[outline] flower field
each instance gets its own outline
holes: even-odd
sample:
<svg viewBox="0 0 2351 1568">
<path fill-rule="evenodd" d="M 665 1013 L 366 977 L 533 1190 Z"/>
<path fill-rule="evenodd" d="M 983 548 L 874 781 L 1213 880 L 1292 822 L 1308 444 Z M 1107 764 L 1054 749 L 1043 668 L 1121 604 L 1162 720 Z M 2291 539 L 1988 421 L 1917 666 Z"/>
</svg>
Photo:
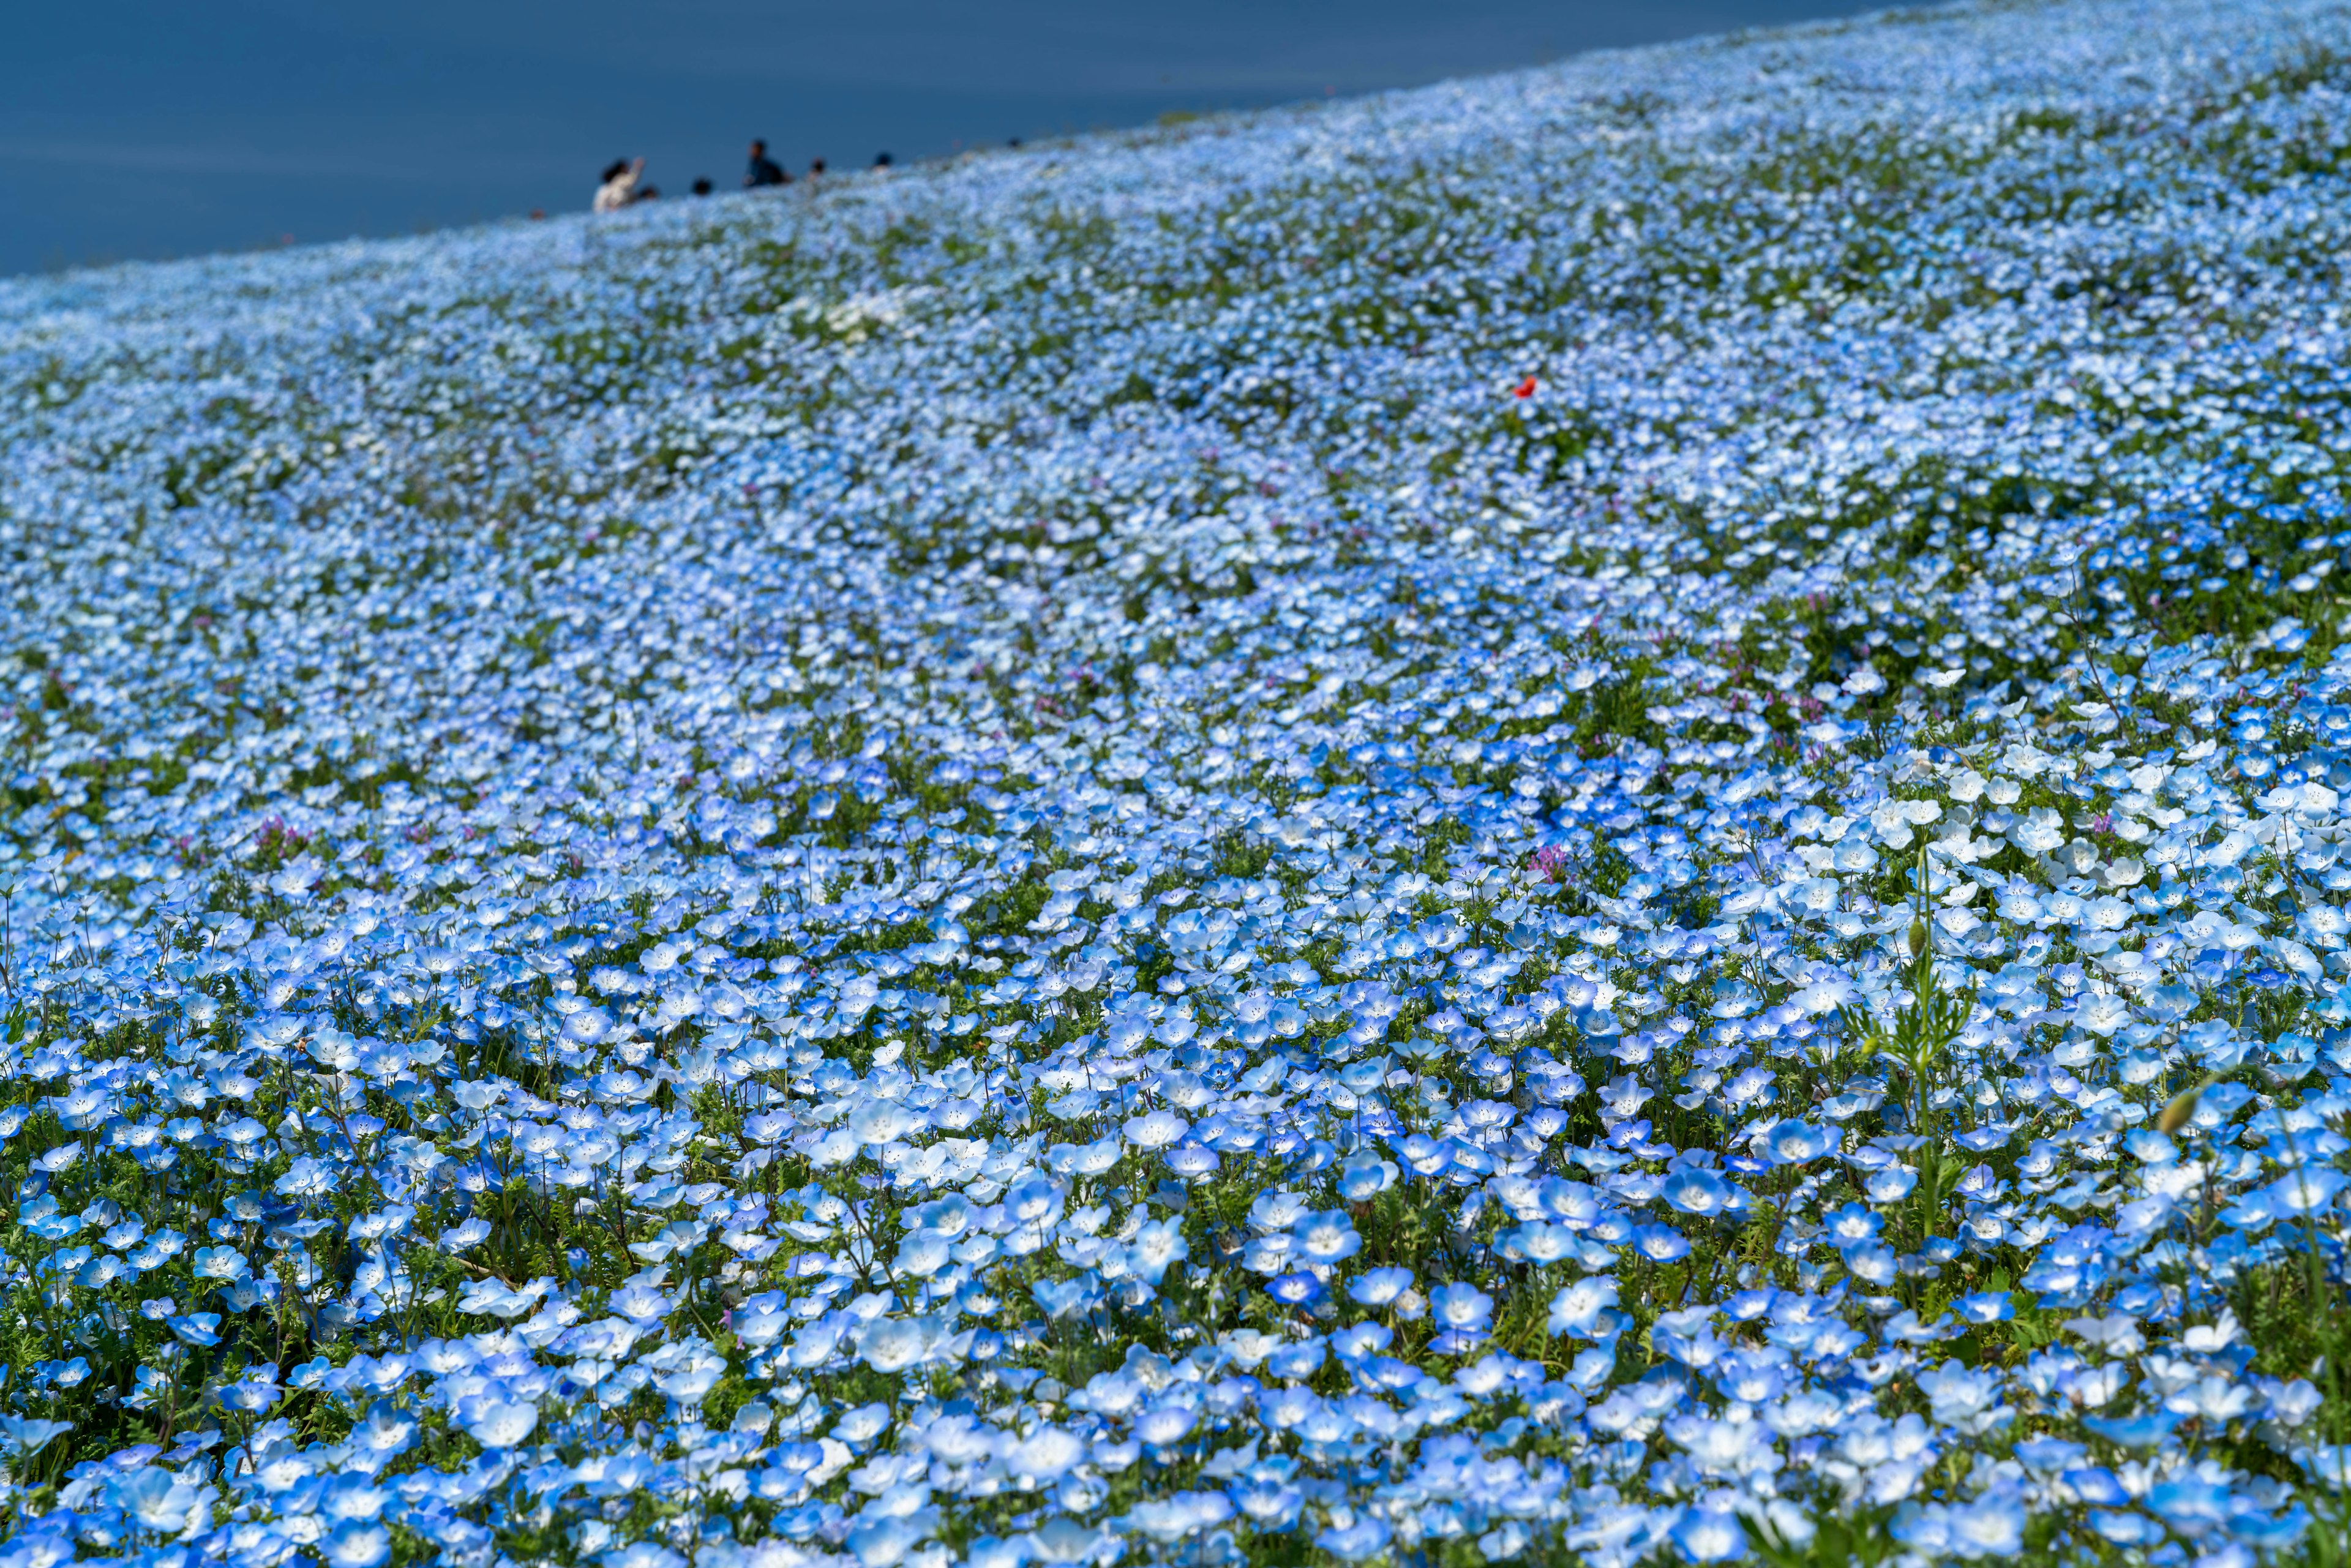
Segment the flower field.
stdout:
<svg viewBox="0 0 2351 1568">
<path fill-rule="evenodd" d="M 834 1568 L 1107 1563 L 2351 1563 L 2351 13 L 2312 0 L 1968 5 L 1570 62 L 1538 72 L 553 223 L 0 284 L 0 1560 Z"/>
</svg>

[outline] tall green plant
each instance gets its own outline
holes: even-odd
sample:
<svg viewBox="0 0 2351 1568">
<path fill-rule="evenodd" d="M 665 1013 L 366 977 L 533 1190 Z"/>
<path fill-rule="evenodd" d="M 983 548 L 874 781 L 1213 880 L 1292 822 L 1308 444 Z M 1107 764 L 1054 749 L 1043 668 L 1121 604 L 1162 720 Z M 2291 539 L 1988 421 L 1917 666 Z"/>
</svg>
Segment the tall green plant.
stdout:
<svg viewBox="0 0 2351 1568">
<path fill-rule="evenodd" d="M 1889 1026 L 1861 1008 L 1848 1003 L 1840 1012 L 1848 1035 L 1870 1059 L 1880 1061 L 1905 1076 L 1909 1129 L 1925 1139 L 1918 1159 L 1924 1189 L 1921 1206 L 1926 1233 L 1932 1236 L 1938 1210 L 1943 1163 L 1935 1124 L 1934 1090 L 1948 1075 L 1951 1048 L 1974 1011 L 1978 993 L 1972 979 L 1961 990 L 1946 987 L 1937 968 L 1928 900 L 1931 883 L 1928 849 L 1921 845 L 1915 866 L 1911 922 L 1907 935 L 1908 1001 L 1896 1010 Z"/>
</svg>

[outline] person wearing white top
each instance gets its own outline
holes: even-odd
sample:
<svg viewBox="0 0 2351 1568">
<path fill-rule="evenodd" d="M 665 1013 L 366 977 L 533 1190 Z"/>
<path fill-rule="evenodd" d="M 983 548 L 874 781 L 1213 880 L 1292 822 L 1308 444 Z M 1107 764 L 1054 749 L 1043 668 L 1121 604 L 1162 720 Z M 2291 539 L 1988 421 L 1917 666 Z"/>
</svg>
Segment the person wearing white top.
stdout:
<svg viewBox="0 0 2351 1568">
<path fill-rule="evenodd" d="M 617 161 L 606 168 L 592 204 L 593 212 L 600 214 L 616 211 L 631 204 L 636 197 L 636 185 L 643 169 L 644 160 L 641 156 L 632 162 Z"/>
</svg>

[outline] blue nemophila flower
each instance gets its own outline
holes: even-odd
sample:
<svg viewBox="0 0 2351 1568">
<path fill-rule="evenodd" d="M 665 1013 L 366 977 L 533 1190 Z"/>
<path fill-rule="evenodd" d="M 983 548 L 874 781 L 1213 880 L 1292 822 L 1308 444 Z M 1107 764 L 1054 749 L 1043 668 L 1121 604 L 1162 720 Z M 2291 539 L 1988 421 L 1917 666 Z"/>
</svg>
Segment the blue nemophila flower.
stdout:
<svg viewBox="0 0 2351 1568">
<path fill-rule="evenodd" d="M 1064 1318 L 1081 1313 L 1090 1309 L 1098 1297 L 1095 1281 L 1091 1276 L 1081 1275 L 1067 1281 L 1039 1281 L 1032 1289 L 1038 1301 L 1050 1318 Z"/>
<path fill-rule="evenodd" d="M 1746 1556 L 1749 1549 L 1745 1531 L 1734 1512 L 1702 1508 L 1687 1510 L 1671 1528 L 1672 1541 L 1688 1561 L 1695 1563 L 1729 1562 Z"/>
<path fill-rule="evenodd" d="M 1129 1244 L 1128 1256 L 1132 1269 L 1138 1277 L 1155 1285 L 1162 1281 L 1169 1269 L 1189 1256 L 1189 1246 L 1174 1218 L 1144 1223 Z"/>
<path fill-rule="evenodd" d="M 282 1396 L 282 1391 L 276 1379 L 276 1368 L 266 1366 L 250 1368 L 236 1380 L 223 1385 L 216 1395 L 224 1406 L 247 1415 L 255 1415 L 273 1407 Z"/>
<path fill-rule="evenodd" d="M 1494 1299 L 1473 1285 L 1462 1281 L 1433 1289 L 1428 1294 L 1429 1314 L 1433 1324 L 1441 1330 L 1467 1333 L 1483 1330 L 1491 1321 Z"/>
<path fill-rule="evenodd" d="M 1895 1203 L 1907 1196 L 1917 1184 L 1917 1173 L 1907 1166 L 1893 1166 L 1869 1173 L 1862 1185 L 1871 1201 L 1882 1204 Z"/>
<path fill-rule="evenodd" d="M 2156 1447 L 2168 1437 L 2178 1417 L 2158 1409 L 2130 1416 L 2085 1416 L 2083 1423 L 2085 1428 L 2107 1441 L 2127 1448 L 2146 1449 Z"/>
<path fill-rule="evenodd" d="M 340 1524 L 322 1543 L 321 1552 L 330 1568 L 380 1568 L 392 1556 L 392 1542 L 389 1531 L 373 1522 L 353 1521 Z"/>
<path fill-rule="evenodd" d="M 1392 1533 L 1388 1526 L 1377 1518 L 1366 1515 L 1344 1524 L 1333 1524 L 1319 1531 L 1313 1539 L 1317 1547 L 1348 1562 L 1361 1561 L 1374 1555 L 1386 1547 Z"/>
<path fill-rule="evenodd" d="M 1168 1169 L 1176 1176 L 1186 1181 L 1197 1180 L 1216 1171 L 1221 1164 L 1220 1156 L 1215 1149 L 1201 1144 L 1187 1144 L 1166 1150 L 1163 1157 Z"/>
<path fill-rule="evenodd" d="M 1359 1152 L 1348 1157 L 1342 1166 L 1338 1183 L 1339 1195 L 1351 1203 L 1367 1201 L 1395 1185 L 1400 1174 L 1395 1163 Z"/>
<path fill-rule="evenodd" d="M 1622 1321 L 1614 1310 L 1618 1299 L 1616 1281 L 1606 1276 L 1594 1276 L 1562 1288 L 1552 1301 L 1547 1326 L 1551 1334 L 1604 1340 L 1613 1338 Z"/>
<path fill-rule="evenodd" d="M 72 1423 L 12 1416 L 0 1418 L 0 1442 L 5 1442 L 9 1452 L 28 1458 L 73 1429 Z"/>
<path fill-rule="evenodd" d="M 1409 1270 L 1394 1267 L 1384 1267 L 1366 1270 L 1350 1282 L 1347 1292 L 1350 1300 L 1367 1307 L 1377 1309 L 1389 1307 L 1413 1287 L 1413 1275 Z"/>
<path fill-rule="evenodd" d="M 184 1343 L 199 1347 L 209 1347 L 219 1343 L 218 1329 L 222 1321 L 219 1313 L 195 1312 L 169 1318 L 168 1325 L 175 1336 Z"/>
<path fill-rule="evenodd" d="M 1353 1256 L 1361 1249 L 1362 1241 L 1345 1211 L 1332 1210 L 1311 1215 L 1296 1222 L 1292 1234 L 1295 1255 L 1311 1264 L 1334 1265 Z"/>
<path fill-rule="evenodd" d="M 1965 1322 L 1980 1324 L 2008 1321 L 2014 1316 L 2014 1305 L 2010 1291 L 1975 1293 L 1959 1299 L 1954 1304 L 1959 1314 Z"/>
<path fill-rule="evenodd" d="M 1690 1242 L 1678 1231 L 1665 1225 L 1644 1225 L 1634 1228 L 1631 1238 L 1634 1249 L 1638 1255 L 1653 1262 L 1672 1262 L 1688 1255 L 1691 1249 Z"/>
<path fill-rule="evenodd" d="M 1300 1380 L 1312 1375 L 1322 1364 L 1326 1357 L 1326 1343 L 1319 1337 L 1310 1337 L 1277 1348 L 1265 1360 L 1266 1368 L 1274 1376 L 1288 1380 Z"/>
<path fill-rule="evenodd" d="M 1325 1292 L 1323 1283 L 1310 1272 L 1291 1272 L 1277 1276 L 1266 1282 L 1266 1291 L 1278 1301 L 1289 1306 L 1302 1306 L 1322 1299 Z"/>
<path fill-rule="evenodd" d="M 1722 1213 L 1731 1201 L 1732 1190 L 1719 1176 L 1701 1167 L 1690 1166 L 1671 1173 L 1661 1186 L 1660 1194 L 1670 1206 L 1680 1212 L 1701 1216 Z"/>
<path fill-rule="evenodd" d="M 2300 1216 L 2322 1207 L 2351 1183 L 2351 1177 L 2328 1168 L 2296 1168 L 2272 1184 L 2262 1194 L 2271 1212 L 2282 1218 Z"/>
</svg>

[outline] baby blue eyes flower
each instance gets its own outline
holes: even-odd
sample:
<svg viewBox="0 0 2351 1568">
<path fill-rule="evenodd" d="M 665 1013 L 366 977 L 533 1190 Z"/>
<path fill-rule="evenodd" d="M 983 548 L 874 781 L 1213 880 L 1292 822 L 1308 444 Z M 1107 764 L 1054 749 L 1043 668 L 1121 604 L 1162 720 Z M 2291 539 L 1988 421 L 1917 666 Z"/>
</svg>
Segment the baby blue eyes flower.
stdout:
<svg viewBox="0 0 2351 1568">
<path fill-rule="evenodd" d="M 392 1557 L 392 1542 L 389 1531 L 378 1524 L 354 1521 L 337 1528 L 321 1545 L 321 1552 L 329 1568 L 381 1568 Z"/>
<path fill-rule="evenodd" d="M 1428 1295 L 1431 1322 L 1439 1328 L 1464 1331 L 1481 1330 L 1490 1322 L 1494 1299 L 1473 1285 L 1461 1281 L 1433 1289 Z"/>
<path fill-rule="evenodd" d="M 1834 1152 L 1838 1145 L 1839 1136 L 1834 1130 L 1812 1126 L 1802 1123 L 1782 1123 L 1767 1136 L 1767 1148 L 1771 1162 L 1776 1165 L 1803 1165 Z"/>
<path fill-rule="evenodd" d="M 1396 1145 L 1396 1153 L 1410 1170 L 1422 1176 L 1435 1176 L 1452 1163 L 1453 1152 L 1449 1145 L 1421 1133 L 1414 1133 Z"/>
<path fill-rule="evenodd" d="M 1375 1309 L 1387 1307 L 1411 1288 L 1413 1283 L 1412 1270 L 1392 1266 L 1368 1270 L 1350 1283 L 1347 1293 L 1350 1300 L 1361 1305 Z"/>
<path fill-rule="evenodd" d="M 286 1196 L 308 1198 L 322 1197 L 331 1192 L 335 1186 L 334 1172 L 323 1162 L 306 1155 L 297 1159 L 291 1168 L 276 1182 L 275 1190 Z"/>
<path fill-rule="evenodd" d="M 1896 1272 L 1896 1259 L 1892 1250 L 1886 1247 L 1864 1243 L 1850 1245 L 1840 1253 L 1847 1270 L 1855 1279 L 1866 1284 L 1882 1288 L 1892 1283 Z"/>
<path fill-rule="evenodd" d="M 1285 1305 L 1302 1306 L 1322 1299 L 1326 1292 L 1322 1281 L 1311 1273 L 1292 1272 L 1278 1276 L 1269 1281 L 1265 1287 L 1268 1294 Z"/>
<path fill-rule="evenodd" d="M 2010 1291 L 1976 1293 L 1961 1298 L 1952 1304 L 1962 1321 L 1976 1324 L 1988 1324 L 2012 1320 L 2015 1313 L 2015 1307 Z"/>
<path fill-rule="evenodd" d="M 1321 1339 L 1315 1338 L 1284 1345 L 1270 1354 L 1265 1363 L 1268 1371 L 1276 1377 L 1295 1380 L 1311 1376 L 1322 1364 L 1326 1357 L 1326 1346 Z"/>
<path fill-rule="evenodd" d="M 465 1219 L 441 1236 L 439 1246 L 454 1254 L 465 1252 L 490 1238 L 493 1228 L 485 1219 L 475 1217 Z"/>
<path fill-rule="evenodd" d="M 1173 1111 L 1157 1110 L 1128 1120 L 1123 1129 L 1128 1141 L 1136 1146 L 1147 1150 L 1156 1150 L 1171 1146 L 1183 1137 L 1188 1129 L 1188 1124 Z"/>
<path fill-rule="evenodd" d="M 240 1251 L 231 1246 L 200 1246 L 190 1263 L 198 1279 L 244 1279 L 254 1270 L 254 1267 Z"/>
<path fill-rule="evenodd" d="M 220 1400 L 225 1406 L 247 1415 L 255 1415 L 274 1406 L 281 1396 L 281 1391 L 271 1376 L 250 1375 L 223 1386 L 219 1393 Z"/>
<path fill-rule="evenodd" d="M 1196 1411 L 1178 1406 L 1163 1406 L 1143 1413 L 1134 1423 L 1134 1437 L 1152 1448 L 1163 1448 L 1179 1441 L 1191 1432 L 1197 1420 Z"/>
<path fill-rule="evenodd" d="M 1064 1207 L 1064 1194 L 1059 1186 L 1040 1178 L 1022 1184 L 1004 1196 L 1005 1209 L 1019 1224 L 1042 1230 L 1058 1222 Z"/>
<path fill-rule="evenodd" d="M 1031 1289 L 1038 1302 L 1050 1318 L 1057 1320 L 1075 1316 L 1090 1310 L 1097 1297 L 1094 1281 L 1084 1276 L 1064 1281 L 1039 1281 Z M 877 1354 L 885 1360 L 898 1361 L 897 1341 L 909 1333 L 894 1326 L 876 1335 L 877 1348 L 868 1353 L 870 1358 Z"/>
<path fill-rule="evenodd" d="M 0 1447 L 9 1453 L 28 1459 L 53 1442 L 74 1429 L 73 1423 L 36 1418 L 0 1416 Z"/>
<path fill-rule="evenodd" d="M 2158 1544 L 2168 1538 L 2161 1522 L 2144 1515 L 2095 1509 L 2087 1516 L 2091 1527 L 2101 1538 L 2113 1544 L 2124 1546 L 2143 1546 Z"/>
<path fill-rule="evenodd" d="M 1368 1201 L 1395 1185 L 1400 1176 L 1395 1163 L 1360 1152 L 1350 1156 L 1342 1165 L 1337 1184 L 1341 1197 L 1352 1203 Z"/>
<path fill-rule="evenodd" d="M 178 1339 L 187 1344 L 199 1347 L 209 1347 L 219 1343 L 218 1330 L 222 1320 L 219 1313 L 197 1312 L 170 1318 L 167 1325 Z"/>
<path fill-rule="evenodd" d="M 76 1283 L 86 1290 L 100 1290 L 131 1273 L 132 1269 L 122 1260 L 110 1257 L 99 1257 L 84 1265 L 75 1275 Z"/>
<path fill-rule="evenodd" d="M 1377 1518 L 1366 1515 L 1343 1526 L 1336 1525 L 1323 1529 L 1314 1538 L 1315 1546 L 1346 1562 L 1361 1562 L 1376 1555 L 1387 1546 L 1392 1535 L 1390 1528 Z"/>
<path fill-rule="evenodd" d="M 897 1274 L 914 1279 L 926 1279 L 946 1267 L 952 1257 L 954 1245 L 952 1239 L 935 1230 L 918 1228 L 907 1234 L 901 1241 L 892 1267 Z M 745 1250 L 756 1249 L 756 1243 L 747 1236 Z"/>
<path fill-rule="evenodd" d="M 2152 1411 L 2131 1416 L 2085 1416 L 2083 1421 L 2084 1427 L 2115 1445 L 2132 1449 L 2154 1448 L 2168 1439 L 2179 1417 L 2163 1411 Z"/>
<path fill-rule="evenodd" d="M 1303 1491 L 1270 1475 L 1249 1479 L 1231 1495 L 1237 1510 L 1261 1531 L 1277 1532 L 1288 1530 L 1298 1518 L 1304 1503 Z"/>
<path fill-rule="evenodd" d="M 1553 1298 L 1547 1316 L 1547 1329 L 1550 1335 L 1593 1339 L 1613 1337 L 1618 1293 L 1617 1281 L 1611 1277 L 1598 1274 L 1564 1287 Z"/>
<path fill-rule="evenodd" d="M 1635 1250 L 1652 1262 L 1672 1262 L 1688 1255 L 1691 1249 L 1689 1241 L 1671 1227 L 1660 1225 L 1643 1225 L 1634 1230 L 1632 1239 Z"/>
<path fill-rule="evenodd" d="M 1013 1447 L 1005 1456 L 1007 1466 L 1015 1474 L 1043 1482 L 1058 1479 L 1077 1466 L 1086 1456 L 1086 1447 L 1081 1439 L 1062 1428 L 1049 1426 L 1041 1427 Z"/>
<path fill-rule="evenodd" d="M 1721 1213 L 1729 1204 L 1732 1190 L 1720 1177 L 1703 1168 L 1687 1167 L 1667 1176 L 1659 1195 L 1677 1211 L 1703 1217 Z"/>
<path fill-rule="evenodd" d="M 1173 1175 L 1186 1181 L 1194 1181 L 1211 1174 L 1220 1167 L 1221 1160 L 1217 1151 L 1196 1142 L 1167 1150 L 1163 1160 Z"/>
<path fill-rule="evenodd" d="M 929 1361 L 946 1337 L 937 1319 L 885 1317 L 868 1322 L 856 1331 L 857 1357 L 878 1373 L 900 1373 Z M 1040 1281 L 1035 1288 L 1040 1301 L 1054 1317 L 1075 1315 L 1087 1310 L 1094 1298 L 1094 1281 L 1082 1276 L 1069 1281 Z"/>
<path fill-rule="evenodd" d="M 2282 1217 L 2299 1217 L 2325 1207 L 2351 1183 L 2351 1178 L 2333 1169 L 2304 1167 L 2294 1170 L 2272 1184 L 2263 1193 L 2272 1212 Z"/>
<path fill-rule="evenodd" d="M 1735 1514 L 1722 1511 L 1695 1508 L 1686 1511 L 1670 1531 L 1674 1543 L 1688 1562 L 1701 1563 L 1736 1561 L 1748 1556 L 1749 1549 L 1745 1532 Z"/>
<path fill-rule="evenodd" d="M 2226 1529 L 2235 1540 L 2257 1551 L 2276 1551 L 2290 1548 L 2300 1542 L 2314 1523 L 2312 1513 L 2297 1503 L 2278 1515 L 2272 1515 L 2251 1509 L 2241 1509 L 2227 1515 Z"/>
<path fill-rule="evenodd" d="M 1890 1166 L 1869 1174 L 1864 1183 L 1865 1190 L 1871 1201 L 1883 1204 L 1896 1202 L 1907 1196 L 1917 1184 L 1917 1178 L 1916 1171 L 1904 1166 Z"/>
<path fill-rule="evenodd" d="M 1189 1247 L 1177 1222 L 1172 1218 L 1144 1223 L 1129 1245 L 1129 1254 L 1135 1274 L 1155 1286 L 1162 1281 L 1167 1270 L 1189 1256 Z"/>
<path fill-rule="evenodd" d="M 2266 1228 L 2279 1218 L 2273 1197 L 2266 1191 L 2255 1190 L 2220 1210 L 2220 1218 L 2224 1223 L 2239 1230 L 2257 1232 Z"/>
<path fill-rule="evenodd" d="M 1334 1264 L 1355 1255 L 1361 1249 L 1362 1239 L 1353 1228 L 1351 1219 L 1343 1211 L 1334 1210 L 1312 1215 L 1298 1222 L 1291 1234 L 1300 1257 L 1317 1264 Z"/>
</svg>

